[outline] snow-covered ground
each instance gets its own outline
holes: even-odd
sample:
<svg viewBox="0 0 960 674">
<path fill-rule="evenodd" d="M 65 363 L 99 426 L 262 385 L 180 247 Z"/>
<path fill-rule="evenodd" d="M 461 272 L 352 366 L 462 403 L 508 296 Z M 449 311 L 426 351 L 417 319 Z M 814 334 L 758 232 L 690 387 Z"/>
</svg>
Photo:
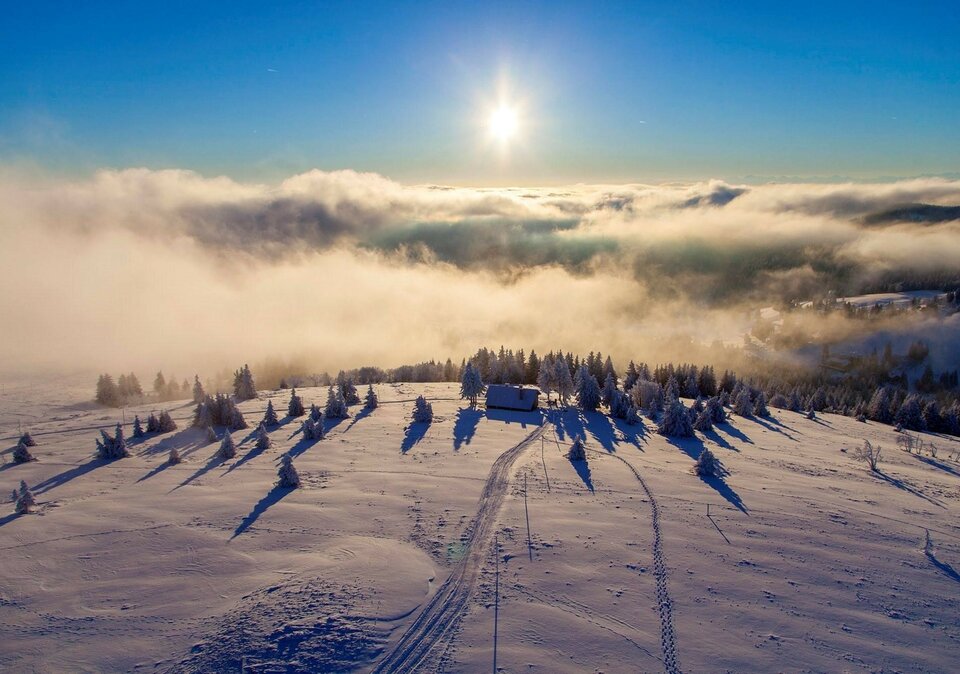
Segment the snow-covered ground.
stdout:
<svg viewBox="0 0 960 674">
<path fill-rule="evenodd" d="M 188 426 L 193 406 L 181 401 L 168 406 L 180 430 L 133 444 L 133 457 L 106 464 L 92 458 L 98 428 L 112 428 L 119 413 L 88 403 L 89 383 L 78 387 L 7 382 L 0 393 L 3 457 L 0 480 L 7 493 L 24 478 L 38 496 L 37 515 L 0 514 L 0 670 L 21 672 L 80 671 L 489 671 L 494 663 L 507 672 L 951 672 L 960 656 L 960 465 L 948 459 L 960 442 L 932 436 L 939 458 L 900 453 L 893 428 L 829 415 L 813 420 L 778 410 L 770 420 L 737 419 L 696 440 L 667 440 L 646 427 L 627 428 L 600 414 L 518 413 L 466 409 L 452 384 L 380 385 L 381 407 L 367 414 L 356 408 L 320 442 L 302 442 L 296 420 L 272 430 L 273 448 L 258 453 L 251 433 L 271 396 L 278 411 L 286 410 L 287 392 L 267 393 L 240 406 L 252 429 L 235 433 L 239 455 L 224 464 L 213 458 L 217 447 Z M 731 474 L 722 480 L 703 481 L 689 470 L 704 445 L 713 449 Z M 35 464 L 10 464 L 19 418 L 38 441 Z M 275 489 L 277 458 L 289 450 L 305 484 L 298 490 Z M 851 457 L 864 438 L 885 448 L 881 474 L 872 474 Z M 415 396 L 422 393 L 433 402 L 435 418 L 431 426 L 408 425 Z M 563 456 L 573 434 L 586 432 L 589 462 L 576 466 Z M 301 389 L 305 404 L 325 403 L 326 389 Z M 186 459 L 181 465 L 166 466 L 167 451 L 175 445 Z"/>
</svg>

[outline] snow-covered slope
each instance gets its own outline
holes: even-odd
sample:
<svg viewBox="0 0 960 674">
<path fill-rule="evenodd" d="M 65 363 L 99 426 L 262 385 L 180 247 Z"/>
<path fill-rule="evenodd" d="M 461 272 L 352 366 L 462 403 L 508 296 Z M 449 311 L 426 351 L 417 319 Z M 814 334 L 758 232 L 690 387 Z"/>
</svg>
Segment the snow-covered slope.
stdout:
<svg viewBox="0 0 960 674">
<path fill-rule="evenodd" d="M 223 464 L 214 458 L 217 447 L 188 426 L 193 407 L 184 401 L 168 406 L 180 430 L 132 444 L 133 457 L 107 464 L 92 458 L 98 427 L 112 428 L 119 414 L 87 403 L 69 388 L 22 384 L 2 391 L 3 455 L 0 483 L 8 491 L 25 479 L 38 497 L 38 514 L 15 517 L 10 501 L 0 519 L 0 668 L 10 671 L 436 671 L 490 671 L 494 658 L 502 671 L 585 672 L 953 671 L 960 652 L 960 528 L 957 524 L 960 466 L 948 457 L 960 450 L 956 440 L 927 436 L 939 449 L 937 458 L 901 453 L 893 428 L 827 415 L 812 421 L 786 411 L 764 420 L 735 419 L 704 438 L 676 441 L 596 415 L 470 410 L 459 401 L 453 384 L 381 385 L 381 406 L 368 414 L 356 408 L 320 442 L 304 442 L 290 419 L 271 432 L 273 447 L 259 453 L 252 432 L 271 396 L 278 410 L 286 409 L 287 393 L 270 393 L 240 405 L 252 429 L 235 433 L 238 457 Z M 17 418 L 29 420 L 38 463 L 10 465 Z M 689 471 L 703 446 L 711 447 L 731 474 L 706 482 Z M 274 488 L 279 455 L 289 450 L 305 485 L 294 491 Z M 881 474 L 871 474 L 851 456 L 864 437 L 885 448 Z M 433 402 L 435 421 L 429 426 L 408 423 L 418 393 Z M 587 438 L 587 466 L 564 458 L 572 437 L 584 431 Z M 302 389 L 305 404 L 325 402 L 326 389 Z M 175 467 L 164 463 L 174 445 L 186 460 Z"/>
</svg>

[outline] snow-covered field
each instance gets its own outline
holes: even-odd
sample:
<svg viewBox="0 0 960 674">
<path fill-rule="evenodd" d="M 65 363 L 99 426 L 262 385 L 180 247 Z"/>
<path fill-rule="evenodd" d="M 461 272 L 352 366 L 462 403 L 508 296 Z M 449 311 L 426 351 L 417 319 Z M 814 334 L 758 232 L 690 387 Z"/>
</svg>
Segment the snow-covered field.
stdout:
<svg viewBox="0 0 960 674">
<path fill-rule="evenodd" d="M 235 433 L 239 455 L 223 464 L 199 431 L 188 428 L 193 406 L 185 401 L 168 407 L 181 429 L 131 445 L 134 456 L 107 464 L 92 458 L 98 428 L 113 428 L 119 412 L 88 403 L 90 382 L 79 386 L 7 382 L 0 393 L 3 457 L 0 479 L 5 495 L 23 479 L 34 489 L 38 513 L 16 517 L 8 500 L 0 517 L 0 670 L 15 672 L 83 671 L 266 672 L 307 671 L 490 671 L 493 664 L 507 672 L 951 672 L 960 657 L 960 465 L 948 459 L 960 442 L 933 436 L 939 458 L 901 453 L 891 427 L 828 415 L 812 420 L 784 411 L 762 421 L 739 418 L 698 440 L 670 441 L 647 427 L 627 428 L 600 414 L 499 412 L 465 408 L 453 384 L 381 385 L 381 407 L 337 423 L 322 442 L 303 442 L 293 420 L 272 431 L 273 448 L 258 453 L 251 434 L 270 397 L 285 411 L 288 392 L 268 393 L 240 405 L 252 429 Z M 707 483 L 689 470 L 703 445 L 712 448 L 731 474 Z M 34 433 L 38 463 L 10 464 L 19 418 Z M 277 458 L 289 450 L 304 482 L 303 489 L 275 489 Z M 881 474 L 871 474 L 851 456 L 864 437 L 885 448 Z M 414 397 L 422 393 L 434 403 L 435 420 L 431 426 L 408 425 Z M 573 434 L 587 432 L 588 466 L 573 464 L 563 456 Z M 326 389 L 302 389 L 305 404 L 326 402 Z M 167 452 L 176 445 L 186 460 L 167 467 Z M 149 407 L 125 410 L 128 423 Z"/>
</svg>

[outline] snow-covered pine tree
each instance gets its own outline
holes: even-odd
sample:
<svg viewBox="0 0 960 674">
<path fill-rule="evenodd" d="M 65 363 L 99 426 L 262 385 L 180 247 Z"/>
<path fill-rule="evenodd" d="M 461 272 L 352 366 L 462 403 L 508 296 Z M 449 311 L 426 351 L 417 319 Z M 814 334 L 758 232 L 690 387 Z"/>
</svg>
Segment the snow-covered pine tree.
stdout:
<svg viewBox="0 0 960 674">
<path fill-rule="evenodd" d="M 119 422 L 116 427 L 116 431 L 115 436 L 110 436 L 106 431 L 100 430 L 101 438 L 96 440 L 98 457 L 105 460 L 113 460 L 130 456 L 125 440 L 122 427 Z"/>
<path fill-rule="evenodd" d="M 694 470 L 695 474 L 701 477 L 719 477 L 721 472 L 719 463 L 714 454 L 708 448 L 704 448 L 697 460 L 694 466 Z"/>
<path fill-rule="evenodd" d="M 379 402 L 376 393 L 373 388 L 372 383 L 368 385 L 368 389 L 365 396 L 365 408 L 369 410 L 375 409 L 379 406 Z"/>
<path fill-rule="evenodd" d="M 270 448 L 272 443 L 269 435 L 264 424 L 262 422 L 258 427 L 257 431 L 256 448 L 262 451 Z"/>
<path fill-rule="evenodd" d="M 637 406 L 636 408 L 631 402 L 628 406 L 626 414 L 623 420 L 629 425 L 639 425 L 642 421 Z"/>
<path fill-rule="evenodd" d="M 315 404 L 311 404 L 309 415 L 311 419 L 315 422 L 319 421 L 322 417 L 322 412 L 319 407 Z"/>
<path fill-rule="evenodd" d="M 206 395 L 203 387 L 199 379 L 199 375 L 195 375 L 195 380 L 193 385 L 192 394 L 193 401 L 196 403 L 199 403 L 205 399 Z"/>
<path fill-rule="evenodd" d="M 151 413 L 148 417 L 146 431 L 149 433 L 154 433 L 159 432 L 159 421 L 155 414 Z"/>
<path fill-rule="evenodd" d="M 25 431 L 20 437 L 19 441 L 28 447 L 32 447 L 36 446 L 36 442 L 29 431 Z"/>
<path fill-rule="evenodd" d="M 767 407 L 766 397 L 763 391 L 759 391 L 754 400 L 754 414 L 759 417 L 764 418 L 770 417 L 770 413 Z"/>
<path fill-rule="evenodd" d="M 339 387 L 333 386 L 328 387 L 328 397 L 324 412 L 325 417 L 331 419 L 343 419 L 348 417 L 349 415 L 345 401 Z"/>
<path fill-rule="evenodd" d="M 216 454 L 219 459 L 224 460 L 233 459 L 236 455 L 236 447 L 233 439 L 231 433 L 228 431 L 225 433 L 220 446 Z"/>
<path fill-rule="evenodd" d="M 15 464 L 20 464 L 26 463 L 37 460 L 31 453 L 28 446 L 21 439 L 16 446 L 12 453 L 12 458 Z"/>
<path fill-rule="evenodd" d="M 916 431 L 922 431 L 926 429 L 922 414 L 922 410 L 920 398 L 915 394 L 911 394 L 906 397 L 898 410 L 894 420 L 898 424 L 903 428 Z"/>
<path fill-rule="evenodd" d="M 658 425 L 658 431 L 663 435 L 671 437 L 690 437 L 694 435 L 692 423 L 687 412 L 686 408 L 680 400 L 676 397 L 669 397 L 664 405 L 664 411 L 661 421 Z"/>
<path fill-rule="evenodd" d="M 242 413 L 236 405 L 232 405 L 230 411 L 229 423 L 227 424 L 230 430 L 243 430 L 249 427 Z"/>
<path fill-rule="evenodd" d="M 636 390 L 639 394 L 640 402 L 640 406 L 651 416 L 658 414 L 662 409 L 664 396 L 662 387 L 656 382 L 648 380 L 640 380 L 636 386 Z"/>
<path fill-rule="evenodd" d="M 297 488 L 301 486 L 301 481 L 298 473 L 292 462 L 292 457 L 288 454 L 283 454 L 278 472 L 278 479 L 277 486 L 281 488 Z"/>
<path fill-rule="evenodd" d="M 612 372 L 606 375 L 601 393 L 601 400 L 602 404 L 608 407 L 612 411 L 614 399 L 619 392 L 614 376 L 613 376 Z"/>
<path fill-rule="evenodd" d="M 713 420 L 711 412 L 706 406 L 702 411 L 698 413 L 693 423 L 694 430 L 704 433 L 711 431 L 713 428 Z"/>
<path fill-rule="evenodd" d="M 353 405 L 360 404 L 361 400 L 356 387 L 352 379 L 346 378 L 341 387 L 345 403 L 348 405 Z"/>
<path fill-rule="evenodd" d="M 536 384 L 547 397 L 548 406 L 550 402 L 550 393 L 556 389 L 557 373 L 555 359 L 549 354 L 541 360 L 539 370 L 536 377 Z"/>
<path fill-rule="evenodd" d="M 433 413 L 432 404 L 426 401 L 426 399 L 421 395 L 416 398 L 413 414 L 413 421 L 417 423 L 425 423 L 430 424 L 433 420 Z"/>
<path fill-rule="evenodd" d="M 561 405 L 567 406 L 570 397 L 573 393 L 574 389 L 573 379 L 567 361 L 562 357 L 557 357 L 555 364 L 555 388 Z"/>
<path fill-rule="evenodd" d="M 636 364 L 631 360 L 628 365 L 624 379 L 624 383 L 623 386 L 625 391 L 630 391 L 635 385 L 639 379 L 639 373 Z"/>
<path fill-rule="evenodd" d="M 21 480 L 19 492 L 16 499 L 15 508 L 16 514 L 21 515 L 31 513 L 36 503 L 35 497 L 24 480 Z"/>
<path fill-rule="evenodd" d="M 922 412 L 922 418 L 925 426 L 928 431 L 937 433 L 944 431 L 943 417 L 941 416 L 939 405 L 936 399 L 932 399 L 924 404 Z"/>
<path fill-rule="evenodd" d="M 789 402 L 787 398 L 783 393 L 777 392 L 770 397 L 769 405 L 775 408 L 783 410 L 789 408 Z"/>
<path fill-rule="evenodd" d="M 279 420 L 271 400 L 268 400 L 268 402 L 262 424 L 268 426 L 275 426 L 279 425 Z"/>
<path fill-rule="evenodd" d="M 170 451 L 168 455 L 168 465 L 176 465 L 182 462 L 181 455 L 176 447 L 171 447 Z"/>
<path fill-rule="evenodd" d="M 312 417 L 308 416 L 307 419 L 302 422 L 301 426 L 301 430 L 303 439 L 307 440 L 311 440 L 315 439 L 315 424 Z"/>
<path fill-rule="evenodd" d="M 719 396 L 715 396 L 710 398 L 709 398 L 705 404 L 705 411 L 710 414 L 711 422 L 714 424 L 724 423 L 727 419 L 727 414 Z"/>
<path fill-rule="evenodd" d="M 212 426 L 205 426 L 205 436 L 208 443 L 212 443 L 218 440 L 216 432 Z"/>
<path fill-rule="evenodd" d="M 134 420 L 132 436 L 135 438 L 141 438 L 145 437 L 145 433 L 140 417 L 137 415 Z"/>
<path fill-rule="evenodd" d="M 886 424 L 890 424 L 893 420 L 894 414 L 891 408 L 892 404 L 890 389 L 886 386 L 881 386 L 875 390 L 867 407 L 867 415 L 871 420 Z"/>
<path fill-rule="evenodd" d="M 302 416 L 306 413 L 301 397 L 297 395 L 295 387 L 291 391 L 291 396 L 288 405 L 288 415 L 292 418 L 296 418 Z"/>
<path fill-rule="evenodd" d="M 177 425 L 167 411 L 162 410 L 158 420 L 158 433 L 164 433 L 171 432 L 177 429 Z"/>
<path fill-rule="evenodd" d="M 471 406 L 476 406 L 479 396 L 483 394 L 486 389 L 479 369 L 472 361 L 467 363 L 461 379 L 461 387 L 460 394 L 462 399 L 467 399 Z"/>
<path fill-rule="evenodd" d="M 325 420 L 322 414 L 314 421 L 313 428 L 313 438 L 317 440 L 323 440 L 325 436 Z"/>
<path fill-rule="evenodd" d="M 241 401 L 256 398 L 256 389 L 253 376 L 249 367 L 246 363 L 242 368 L 235 373 L 234 390 L 236 398 Z"/>
<path fill-rule="evenodd" d="M 751 398 L 749 389 L 742 385 L 739 392 L 734 400 L 733 410 L 735 414 L 744 417 L 753 417 L 754 411 L 753 402 Z"/>
<path fill-rule="evenodd" d="M 601 391 L 596 379 L 590 372 L 586 365 L 581 365 L 575 380 L 575 388 L 578 407 L 583 411 L 596 411 L 601 401 Z"/>
<path fill-rule="evenodd" d="M 795 387 L 791 393 L 789 399 L 789 410 L 798 413 L 803 412 L 802 397 L 799 388 Z"/>
<path fill-rule="evenodd" d="M 674 399 L 679 399 L 680 395 L 679 385 L 675 377 L 672 374 L 664 387 L 664 396 L 665 400 Z"/>
<path fill-rule="evenodd" d="M 578 433 L 574 438 L 571 446 L 567 453 L 567 458 L 572 461 L 586 461 L 585 443 L 583 437 Z"/>
<path fill-rule="evenodd" d="M 629 396 L 616 389 L 615 389 L 612 395 L 610 405 L 610 415 L 614 418 L 626 420 L 631 405 Z"/>
</svg>

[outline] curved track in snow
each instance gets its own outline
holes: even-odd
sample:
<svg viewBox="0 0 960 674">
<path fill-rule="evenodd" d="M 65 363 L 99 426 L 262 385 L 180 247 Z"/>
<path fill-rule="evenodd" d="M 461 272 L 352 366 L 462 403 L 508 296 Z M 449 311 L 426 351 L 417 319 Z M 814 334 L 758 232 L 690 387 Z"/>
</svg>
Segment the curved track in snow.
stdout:
<svg viewBox="0 0 960 674">
<path fill-rule="evenodd" d="M 540 426 L 522 441 L 499 456 L 492 467 L 479 500 L 478 510 L 464 542 L 468 551 L 393 648 L 383 656 L 372 672 L 378 674 L 424 671 L 427 665 L 441 654 L 444 648 L 436 648 L 448 638 L 464 613 L 492 541 L 497 518 L 509 485 L 510 472 L 517 459 L 543 433 L 545 426 Z"/>
</svg>

